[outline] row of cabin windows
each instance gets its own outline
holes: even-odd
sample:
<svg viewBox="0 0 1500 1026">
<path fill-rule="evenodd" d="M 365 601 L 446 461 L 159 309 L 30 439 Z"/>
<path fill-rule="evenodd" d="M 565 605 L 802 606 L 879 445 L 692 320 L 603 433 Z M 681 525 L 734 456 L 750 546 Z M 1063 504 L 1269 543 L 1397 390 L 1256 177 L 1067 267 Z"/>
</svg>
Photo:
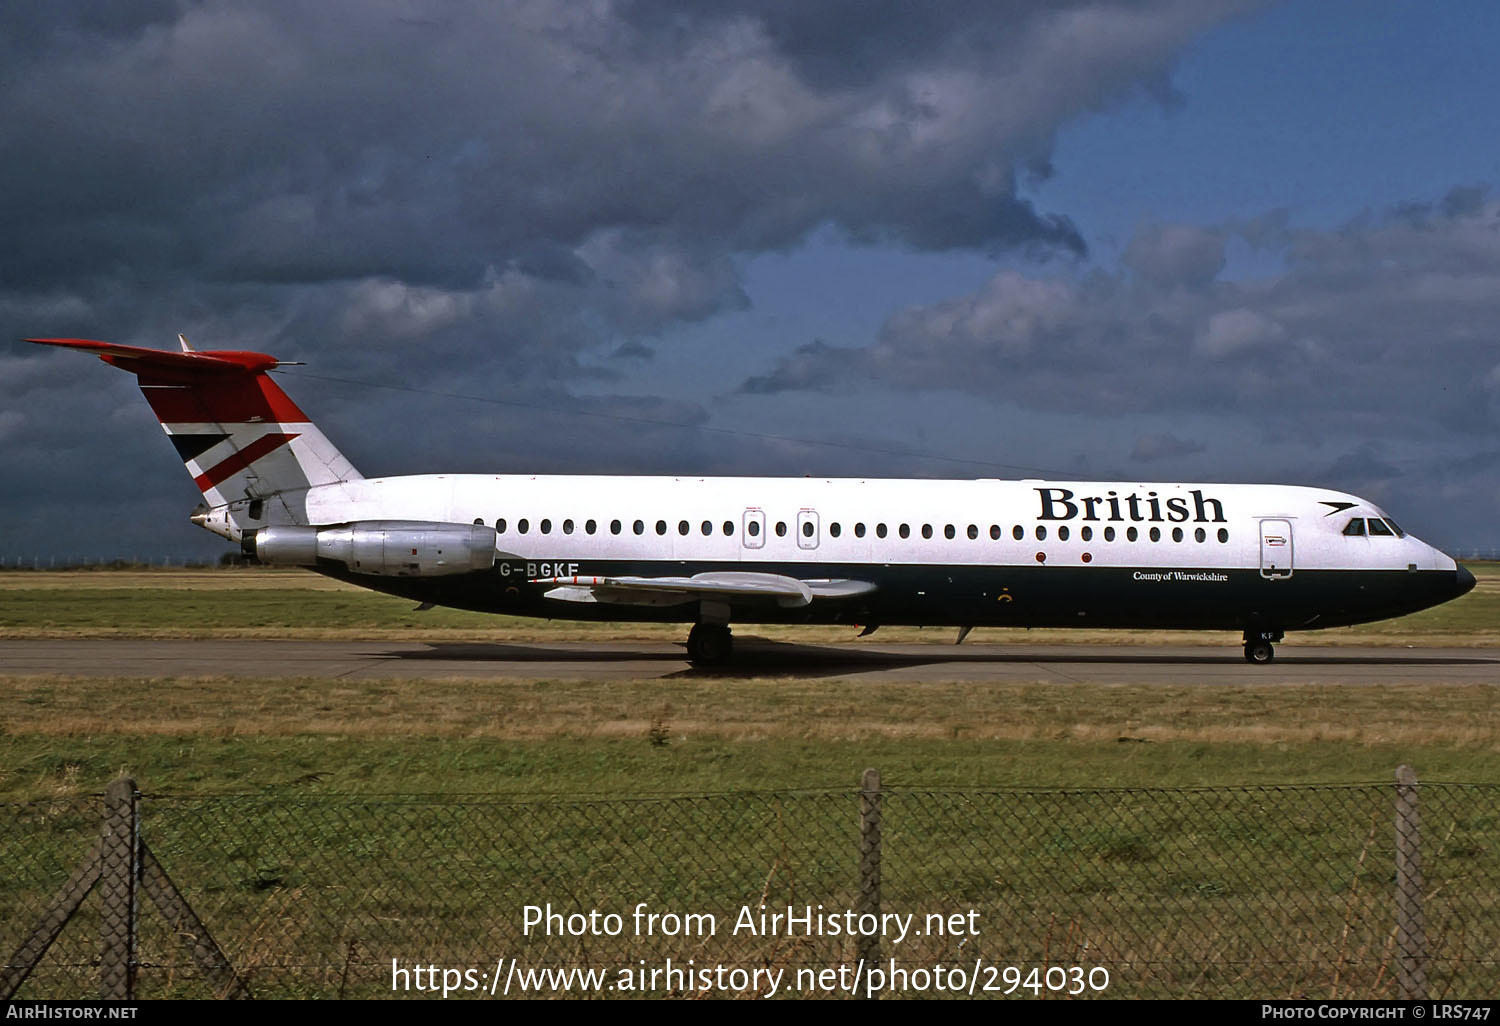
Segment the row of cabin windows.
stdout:
<svg viewBox="0 0 1500 1026">
<path fill-rule="evenodd" d="M 628 527 L 634 535 L 646 534 L 647 523 L 635 519 Z M 1086 525 L 1078 529 L 1079 540 L 1090 541 L 1094 539 L 1094 528 Z M 817 529 L 812 521 L 805 521 L 801 525 L 802 536 L 812 539 Z M 545 517 L 536 524 L 540 534 L 551 534 L 554 523 Z M 1187 536 L 1182 527 L 1173 527 L 1169 533 L 1173 542 L 1184 542 Z M 1056 540 L 1067 541 L 1072 535 L 1067 524 L 1056 527 Z M 1048 537 L 1048 526 L 1038 524 L 1033 531 L 1036 541 L 1045 541 Z M 654 525 L 655 534 L 663 537 L 670 530 L 667 520 L 657 520 Z M 514 525 L 518 534 L 528 534 L 531 527 L 529 519 L 521 518 Z M 761 524 L 752 519 L 746 526 L 746 533 L 752 537 L 760 536 Z M 619 535 L 626 529 L 620 520 L 611 520 L 608 526 L 609 534 Z M 699 526 L 699 532 L 706 537 L 714 534 L 714 523 L 705 519 Z M 692 532 L 692 524 L 682 519 L 676 526 L 678 535 L 687 536 Z M 1104 541 L 1114 541 L 1117 536 L 1115 526 L 1105 526 L 1101 533 Z M 840 538 L 843 529 L 839 521 L 828 524 L 829 537 Z M 1201 526 L 1193 530 L 1193 539 L 1200 544 L 1208 540 L 1207 531 Z M 867 531 L 864 522 L 856 522 L 851 530 L 856 538 L 865 538 Z M 583 525 L 584 533 L 591 535 L 598 533 L 599 524 L 590 518 Z M 1125 529 L 1125 540 L 1133 542 L 1140 538 L 1139 528 L 1132 526 Z M 575 532 L 575 521 L 566 518 L 561 525 L 561 532 L 569 536 Z M 727 520 L 722 523 L 722 534 L 727 537 L 735 535 L 735 522 Z M 888 536 L 887 524 L 876 523 L 873 534 L 882 540 Z M 971 523 L 965 531 L 969 540 L 978 540 L 981 528 Z M 1162 541 L 1162 528 L 1152 526 L 1148 532 L 1149 541 Z M 1010 532 L 1017 542 L 1025 539 L 1026 529 L 1017 524 Z M 777 537 L 785 537 L 789 527 L 783 520 L 773 525 Z M 903 523 L 896 528 L 899 538 L 906 539 L 912 534 L 910 525 Z M 950 523 L 943 528 L 944 537 L 951 540 L 957 538 L 957 529 Z M 988 531 L 991 540 L 1001 540 L 1002 527 L 992 524 Z M 920 526 L 921 538 L 931 539 L 935 531 L 930 524 Z M 505 534 L 508 520 L 499 517 L 495 523 L 496 533 Z M 1229 530 L 1220 528 L 1215 536 L 1220 543 L 1228 543 Z"/>
<path fill-rule="evenodd" d="M 1375 536 L 1387 536 L 1405 537 L 1405 532 L 1393 521 L 1388 518 L 1382 519 L 1372 517 L 1367 520 L 1363 518 L 1352 518 L 1342 532 L 1346 536 L 1356 537 Z"/>
<path fill-rule="evenodd" d="M 528 518 L 520 518 L 514 524 L 517 534 L 528 534 L 532 526 Z M 540 534 L 551 534 L 554 522 L 545 518 L 538 522 L 537 527 Z M 644 535 L 647 527 L 644 521 L 636 520 L 629 526 L 634 535 Z M 609 534 L 618 535 L 626 529 L 620 520 L 612 520 L 608 526 Z M 598 533 L 599 525 L 597 521 L 590 519 L 583 524 L 584 533 L 591 535 Z M 561 525 L 561 532 L 569 536 L 575 532 L 575 521 L 566 518 Z M 495 520 L 496 533 L 506 534 L 508 523 L 505 518 Z M 668 534 L 667 521 L 659 520 L 655 524 L 655 533 L 659 535 Z M 709 521 L 703 521 L 700 529 L 703 536 L 713 535 L 714 525 Z M 733 536 L 735 527 L 733 521 L 724 521 L 722 527 L 724 536 Z M 679 535 L 688 535 L 692 526 L 686 521 L 680 521 L 677 526 Z M 749 532 L 752 536 L 758 534 L 759 524 L 751 523 Z M 778 534 L 785 535 L 785 524 L 778 524 Z M 483 522 L 476 518 L 475 524 Z"/>
</svg>

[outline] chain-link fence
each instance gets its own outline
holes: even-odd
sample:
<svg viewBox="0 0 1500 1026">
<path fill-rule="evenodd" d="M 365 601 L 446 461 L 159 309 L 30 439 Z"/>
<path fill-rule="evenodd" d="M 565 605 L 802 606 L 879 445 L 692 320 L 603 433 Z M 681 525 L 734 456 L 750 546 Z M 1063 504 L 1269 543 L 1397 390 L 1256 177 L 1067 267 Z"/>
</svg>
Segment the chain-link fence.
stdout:
<svg viewBox="0 0 1500 1026">
<path fill-rule="evenodd" d="M 884 790 L 868 775 L 861 788 L 835 792 L 620 798 L 137 796 L 128 782 L 106 797 L 0 806 L 0 997 L 175 996 L 328 997 L 530 995 L 986 995 L 1259 998 L 1485 997 L 1500 989 L 1500 787 L 1443 783 L 1123 790 Z"/>
</svg>

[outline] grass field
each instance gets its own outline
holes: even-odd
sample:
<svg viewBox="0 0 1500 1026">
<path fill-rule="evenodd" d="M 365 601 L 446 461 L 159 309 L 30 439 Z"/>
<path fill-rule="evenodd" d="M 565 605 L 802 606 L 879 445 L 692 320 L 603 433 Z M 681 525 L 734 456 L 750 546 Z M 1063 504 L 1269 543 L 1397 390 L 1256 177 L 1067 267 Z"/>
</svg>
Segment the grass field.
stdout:
<svg viewBox="0 0 1500 1026">
<path fill-rule="evenodd" d="M 848 786 L 866 764 L 879 764 L 891 778 L 916 785 L 1133 786 L 1277 781 L 1388 780 L 1397 762 L 1412 762 L 1429 778 L 1500 781 L 1499 736 L 1492 688 L 1448 685 L 1216 687 L 861 683 L 858 679 L 700 679 L 599 682 L 516 679 L 393 682 L 233 678 L 83 679 L 4 676 L 0 668 L 0 797 L 18 799 L 97 790 L 124 769 L 154 790 L 308 790 L 613 793 Z M 415 612 L 410 603 L 296 571 L 261 570 L 0 572 L 0 637 L 104 636 L 373 638 L 419 640 L 681 640 L 678 625 L 599 625 L 521 620 L 442 610 Z M 1500 566 L 1480 564 L 1476 591 L 1454 603 L 1388 623 L 1300 636 L 1307 644 L 1480 645 L 1500 642 Z M 1236 640 L 1202 633 L 980 630 L 983 640 L 1161 642 Z M 789 640 L 848 641 L 848 628 L 745 628 L 741 631 Z M 877 637 L 951 644 L 951 631 L 894 629 Z"/>
<path fill-rule="evenodd" d="M 223 638 L 282 638 L 438 641 L 442 640 L 527 641 L 607 640 L 680 641 L 687 635 L 684 624 L 597 624 L 516 618 L 442 609 L 417 612 L 411 601 L 375 593 L 300 570 L 242 568 L 219 570 L 0 572 L 0 638 L 94 637 Z M 1430 610 L 1378 624 L 1290 634 L 1286 644 L 1492 646 L 1500 643 L 1500 564 L 1472 564 L 1478 584 L 1470 595 Z M 1026 644 L 1106 642 L 1112 644 L 1238 644 L 1238 635 L 1224 632 L 1100 631 L 980 628 L 972 639 L 1000 643 L 1024 639 Z M 738 632 L 791 642 L 850 642 L 857 632 L 850 628 L 744 625 Z M 953 630 L 892 627 L 870 637 L 872 642 L 930 641 L 951 644 Z"/>
<path fill-rule="evenodd" d="M 761 899 L 845 903 L 856 849 L 851 791 L 865 766 L 878 766 L 889 789 L 887 897 L 904 911 L 973 907 L 1010 929 L 966 950 L 999 960 L 1102 959 L 1120 970 L 1124 994 L 1389 996 L 1389 786 L 1398 763 L 1415 765 L 1423 780 L 1500 785 L 1500 688 L 1469 685 L 1165 685 L 913 683 L 787 677 L 572 681 L 523 678 L 403 680 L 22 676 L 0 670 L 0 803 L 0 853 L 15 872 L 0 888 L 0 942 L 32 921 L 98 830 L 82 799 L 126 772 L 149 794 L 145 834 L 264 996 L 388 994 L 389 958 L 437 951 L 461 967 L 495 955 L 633 964 L 634 950 L 564 944 L 526 949 L 515 931 L 519 905 L 542 898 L 584 908 L 648 900 L 660 906 L 723 911 Z M 682 627 L 525 621 L 430 610 L 295 571 L 0 572 L 0 637 L 120 636 L 360 638 L 447 641 L 681 640 Z M 1426 820 L 1438 839 L 1428 877 L 1446 905 L 1432 907 L 1429 930 L 1450 951 L 1444 994 L 1492 989 L 1493 971 L 1461 945 L 1488 942 L 1499 878 L 1494 853 L 1500 820 L 1457 791 Z M 1387 624 L 1289 638 L 1315 644 L 1483 646 L 1500 642 L 1500 569 L 1480 565 L 1476 591 L 1456 603 Z M 97 933 L 89 910 L 22 996 L 91 993 Z M 1236 643 L 1232 635 L 978 631 L 982 640 Z M 840 946 L 757 945 L 704 949 L 702 956 L 822 966 L 848 957 Z M 847 628 L 742 628 L 740 632 L 796 641 L 849 641 Z M 202 995 L 189 976 L 143 974 L 148 993 Z M 952 642 L 951 631 L 888 630 L 878 640 Z M 169 959 L 173 941 L 148 917 L 152 958 Z M 1381 784 L 1287 793 L 1279 784 Z M 915 959 L 952 957 L 931 944 L 905 949 Z M 1172 791 L 1207 784 L 1238 791 Z M 681 958 L 682 943 L 652 950 Z"/>
<path fill-rule="evenodd" d="M 0 798 L 21 799 L 93 792 L 125 770 L 151 791 L 579 794 L 692 793 L 850 787 L 868 764 L 902 786 L 1147 786 L 1389 780 L 1398 762 L 1412 762 L 1430 779 L 1496 782 L 1500 729 L 1492 715 L 1495 689 L 1471 686 L 1261 687 L 1213 688 L 915 684 L 865 688 L 857 682 L 788 680 L 663 682 L 425 681 L 341 683 L 317 680 L 141 679 L 100 680 L 0 677 Z"/>
</svg>

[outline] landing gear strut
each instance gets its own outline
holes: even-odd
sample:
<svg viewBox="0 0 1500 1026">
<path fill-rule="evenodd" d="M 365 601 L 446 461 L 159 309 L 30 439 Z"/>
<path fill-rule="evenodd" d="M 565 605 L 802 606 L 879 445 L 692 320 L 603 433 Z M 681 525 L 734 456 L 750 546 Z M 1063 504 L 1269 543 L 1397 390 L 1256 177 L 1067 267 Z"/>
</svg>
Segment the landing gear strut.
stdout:
<svg viewBox="0 0 1500 1026">
<path fill-rule="evenodd" d="M 1244 632 L 1244 658 L 1252 664 L 1267 664 L 1273 661 L 1275 655 L 1273 643 L 1282 641 L 1284 635 L 1282 631 L 1248 630 Z"/>
<path fill-rule="evenodd" d="M 694 665 L 707 667 L 721 665 L 729 660 L 732 654 L 732 636 L 729 626 L 721 624 L 700 623 L 693 626 L 688 637 L 687 646 L 689 659 Z"/>
</svg>

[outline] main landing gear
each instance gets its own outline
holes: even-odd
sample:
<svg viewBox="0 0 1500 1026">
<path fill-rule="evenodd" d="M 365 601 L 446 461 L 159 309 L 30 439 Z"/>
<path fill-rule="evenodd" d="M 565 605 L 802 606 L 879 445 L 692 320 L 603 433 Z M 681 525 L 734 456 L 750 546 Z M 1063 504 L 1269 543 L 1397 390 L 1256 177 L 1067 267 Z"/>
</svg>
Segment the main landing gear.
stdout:
<svg viewBox="0 0 1500 1026">
<path fill-rule="evenodd" d="M 688 659 L 696 666 L 711 667 L 724 664 L 731 658 L 733 646 L 731 629 L 725 624 L 699 623 L 692 627 L 687 640 Z"/>
<path fill-rule="evenodd" d="M 1244 634 L 1244 658 L 1252 664 L 1268 664 L 1273 661 L 1275 653 L 1273 643 L 1283 641 L 1284 633 L 1280 631 L 1246 630 Z"/>
</svg>

